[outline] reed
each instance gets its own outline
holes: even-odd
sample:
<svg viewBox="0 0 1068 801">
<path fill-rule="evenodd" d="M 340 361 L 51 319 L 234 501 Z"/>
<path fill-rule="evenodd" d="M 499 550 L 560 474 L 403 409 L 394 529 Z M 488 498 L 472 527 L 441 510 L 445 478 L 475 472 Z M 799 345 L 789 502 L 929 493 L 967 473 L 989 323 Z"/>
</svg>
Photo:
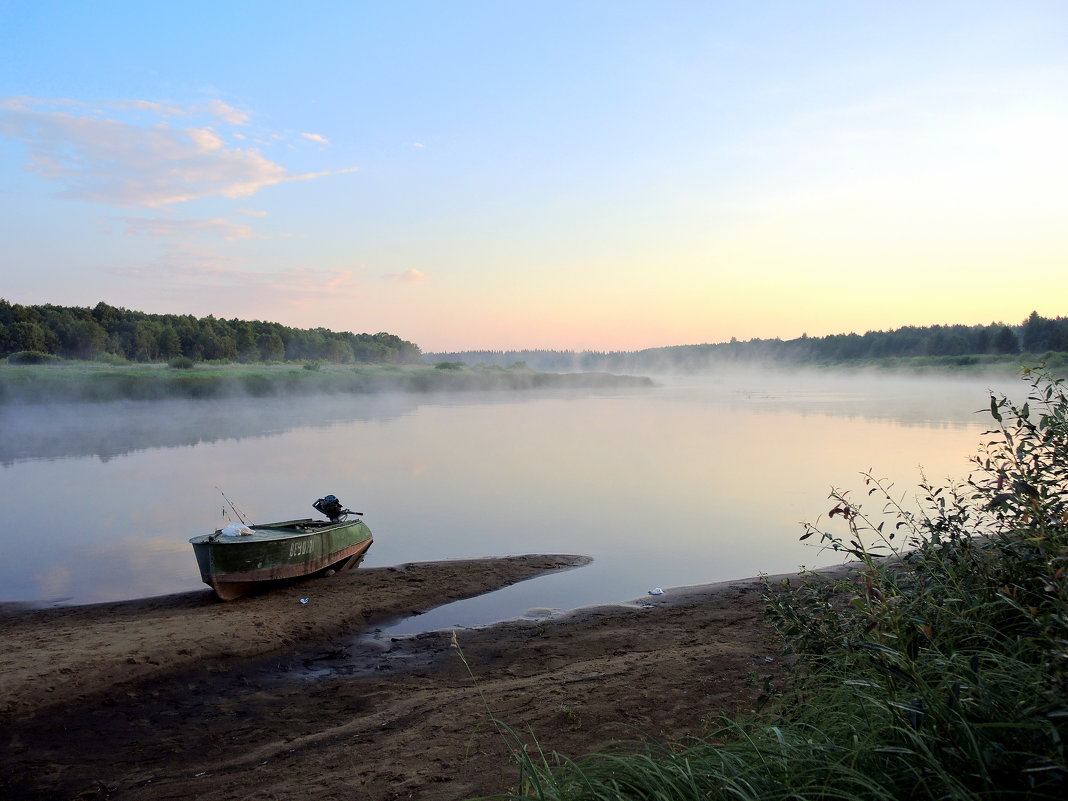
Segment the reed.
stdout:
<svg viewBox="0 0 1068 801">
<path fill-rule="evenodd" d="M 98 362 L 52 362 L 40 364 L 0 364 L 0 403 L 102 402 L 120 400 L 199 399 L 210 398 L 292 396 L 319 394 L 360 394 L 380 392 L 444 392 L 521 390 L 559 388 L 591 389 L 647 387 L 653 384 L 648 378 L 597 373 L 563 374 L 476 367 L 444 371 L 421 365 L 329 365 L 317 363 L 260 365 L 195 363 L 180 356 L 169 365 L 109 364 Z"/>
</svg>

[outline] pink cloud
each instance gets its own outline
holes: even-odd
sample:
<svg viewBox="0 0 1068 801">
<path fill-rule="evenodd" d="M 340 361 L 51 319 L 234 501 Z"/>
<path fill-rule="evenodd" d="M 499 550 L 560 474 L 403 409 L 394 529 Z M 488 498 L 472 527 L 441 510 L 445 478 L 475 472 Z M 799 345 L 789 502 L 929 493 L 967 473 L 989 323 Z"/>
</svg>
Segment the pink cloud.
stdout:
<svg viewBox="0 0 1068 801">
<path fill-rule="evenodd" d="M 177 294 L 187 294 L 201 304 L 205 298 L 217 299 L 219 303 L 229 303 L 258 308 L 297 309 L 314 307 L 326 298 L 351 300 L 361 295 L 363 284 L 351 270 L 335 269 L 293 268 L 272 272 L 244 268 L 242 259 L 222 256 L 193 242 L 168 242 L 160 258 L 144 266 L 131 269 L 114 269 L 113 273 L 145 282 L 151 291 L 165 297 Z"/>
<path fill-rule="evenodd" d="M 101 116 L 76 101 L 46 101 L 29 98 L 11 98 L 0 103 L 0 133 L 24 142 L 30 157 L 27 169 L 64 187 L 60 196 L 120 206 L 157 208 L 207 197 L 241 198 L 253 195 L 263 188 L 274 184 L 353 172 L 354 168 L 298 174 L 289 173 L 284 167 L 264 157 L 258 149 L 228 146 L 213 127 L 172 128 L 164 121 L 148 127 Z M 211 101 L 206 108 L 230 124 L 244 123 L 249 115 L 218 101 Z M 163 116 L 182 113 L 182 109 L 143 101 L 128 101 L 127 105 Z"/>
<path fill-rule="evenodd" d="M 231 106 L 220 100 L 214 99 L 206 104 L 204 108 L 215 117 L 230 124 L 239 126 L 247 124 L 250 117 L 249 113 Z"/>
<path fill-rule="evenodd" d="M 253 238 L 255 234 L 251 226 L 232 222 L 222 218 L 204 219 L 182 219 L 139 217 L 120 218 L 126 225 L 125 233 L 129 236 L 144 236 L 155 238 L 187 239 L 191 237 L 202 238 L 219 238 L 231 241 Z"/>
<path fill-rule="evenodd" d="M 413 268 L 403 272 L 384 276 L 387 279 L 403 283 L 414 284 L 422 283 L 429 280 L 429 276 L 417 269 Z"/>
</svg>

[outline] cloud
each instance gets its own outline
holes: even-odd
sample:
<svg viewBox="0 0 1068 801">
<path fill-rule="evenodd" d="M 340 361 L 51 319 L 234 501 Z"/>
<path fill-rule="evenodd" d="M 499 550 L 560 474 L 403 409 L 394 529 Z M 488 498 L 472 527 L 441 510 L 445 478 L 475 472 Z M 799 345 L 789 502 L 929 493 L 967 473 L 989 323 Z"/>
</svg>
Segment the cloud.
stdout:
<svg viewBox="0 0 1068 801">
<path fill-rule="evenodd" d="M 268 216 L 268 212 L 261 210 L 250 208 L 242 208 L 237 210 L 239 213 L 247 216 L 256 217 L 264 217 Z"/>
<path fill-rule="evenodd" d="M 422 283 L 429 280 L 429 276 L 417 269 L 413 268 L 403 272 L 384 276 L 386 279 L 402 283 L 415 284 Z"/>
<path fill-rule="evenodd" d="M 143 111 L 163 117 L 187 117 L 205 113 L 218 120 L 231 125 L 241 126 L 247 124 L 250 118 L 250 113 L 231 106 L 220 100 L 214 99 L 203 105 L 199 106 L 182 106 L 175 104 L 141 100 L 129 100 L 109 102 L 106 106 L 114 109 Z"/>
<path fill-rule="evenodd" d="M 426 148 L 425 144 L 418 142 L 413 142 L 412 147 L 419 149 Z"/>
<path fill-rule="evenodd" d="M 231 241 L 253 238 L 255 234 L 251 226 L 231 222 L 222 218 L 204 219 L 182 219 L 135 217 L 119 218 L 126 226 L 125 234 L 129 236 L 143 236 L 159 239 L 219 238 Z"/>
<path fill-rule="evenodd" d="M 222 121 L 230 124 L 239 126 L 247 124 L 250 116 L 247 112 L 233 107 L 220 100 L 215 99 L 208 102 L 204 108 L 215 117 Z"/>
<path fill-rule="evenodd" d="M 201 129 L 189 128 L 185 130 L 189 137 L 201 151 L 210 151 L 223 148 L 224 144 L 222 139 L 210 128 Z"/>
<path fill-rule="evenodd" d="M 238 314 L 238 310 L 247 307 L 250 315 L 265 307 L 295 309 L 315 308 L 325 296 L 337 299 L 352 299 L 360 296 L 364 286 L 353 270 L 337 269 L 291 268 L 273 272 L 245 269 L 243 260 L 220 255 L 196 242 L 168 242 L 163 254 L 154 262 L 135 268 L 116 268 L 112 272 L 125 278 L 145 282 L 149 290 L 170 301 L 177 295 L 185 295 L 201 304 L 206 296 L 230 309 L 226 314 Z"/>
<path fill-rule="evenodd" d="M 124 101 L 125 106 L 152 113 L 161 120 L 149 126 L 107 117 L 77 101 L 47 101 L 21 97 L 0 101 L 0 133 L 23 141 L 30 155 L 27 170 L 63 186 L 60 196 L 118 206 L 157 208 L 207 197 L 241 198 L 253 195 L 266 186 L 352 172 L 355 168 L 292 175 L 282 166 L 264 157 L 257 148 L 230 147 L 213 126 L 170 127 L 166 119 L 201 109 L 229 124 L 245 124 L 249 115 L 217 100 L 202 107 L 183 108 L 141 101 Z"/>
<path fill-rule="evenodd" d="M 163 117 L 182 116 L 189 116 L 189 110 L 176 105 L 142 100 L 130 100 L 107 103 L 107 107 L 120 110 L 134 110 L 143 111 Z"/>
<path fill-rule="evenodd" d="M 305 138 L 311 141 L 322 144 L 329 144 L 329 141 L 324 137 L 318 134 L 310 133 L 301 133 L 300 135 Z"/>
</svg>

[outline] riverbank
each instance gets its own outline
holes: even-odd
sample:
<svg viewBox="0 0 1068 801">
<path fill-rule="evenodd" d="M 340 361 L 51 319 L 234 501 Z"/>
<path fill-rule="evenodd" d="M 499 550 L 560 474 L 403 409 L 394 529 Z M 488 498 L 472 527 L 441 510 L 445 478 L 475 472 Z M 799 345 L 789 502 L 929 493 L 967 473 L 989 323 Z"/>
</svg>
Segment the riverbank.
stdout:
<svg viewBox="0 0 1068 801">
<path fill-rule="evenodd" d="M 853 356 L 821 357 L 793 352 L 749 352 L 725 350 L 723 345 L 686 345 L 644 351 L 611 353 L 537 351 L 471 352 L 424 354 L 424 360 L 431 362 L 442 359 L 459 359 L 470 364 L 481 363 L 502 366 L 524 358 L 523 363 L 540 370 L 598 370 L 642 374 L 712 374 L 735 370 L 797 370 L 857 372 L 877 371 L 939 375 L 1018 375 L 1022 367 L 1035 368 L 1042 364 L 1054 374 L 1063 374 L 1068 365 L 1068 351 L 1017 352 L 1011 353 L 960 353 L 951 355 L 875 356 Z"/>
<path fill-rule="evenodd" d="M 363 569 L 224 604 L 205 591 L 123 603 L 35 610 L 5 608 L 0 616 L 0 727 L 4 732 L 0 792 L 5 798 L 232 799 L 309 798 L 324 799 L 463 798 L 504 790 L 519 777 L 511 752 L 517 743 L 494 727 L 494 717 L 508 724 L 527 747 L 580 753 L 641 733 L 669 737 L 695 733 L 710 715 L 752 708 L 764 676 L 779 669 L 775 638 L 762 621 L 761 582 L 753 579 L 672 590 L 631 604 L 581 610 L 556 619 L 514 621 L 486 628 L 386 640 L 355 636 L 390 621 L 550 571 L 580 566 L 583 556 L 526 556 Z"/>
<path fill-rule="evenodd" d="M 176 369 L 163 364 L 112 365 L 101 362 L 62 362 L 29 365 L 0 362 L 0 403 L 27 403 L 220 398 L 243 397 L 260 398 L 291 395 L 338 394 L 461 392 L 545 389 L 604 390 L 654 386 L 651 378 L 598 372 L 572 373 L 548 373 L 523 368 L 465 367 L 442 369 L 425 365 L 199 364 L 188 369 Z"/>
</svg>

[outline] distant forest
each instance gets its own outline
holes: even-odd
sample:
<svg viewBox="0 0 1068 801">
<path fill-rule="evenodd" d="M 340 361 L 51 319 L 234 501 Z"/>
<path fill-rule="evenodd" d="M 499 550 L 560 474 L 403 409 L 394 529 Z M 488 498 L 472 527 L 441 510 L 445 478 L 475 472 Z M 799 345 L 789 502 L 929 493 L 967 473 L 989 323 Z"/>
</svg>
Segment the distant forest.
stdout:
<svg viewBox="0 0 1068 801">
<path fill-rule="evenodd" d="M 0 358 L 26 350 L 71 359 L 95 360 L 105 358 L 135 362 L 157 362 L 179 357 L 200 361 L 272 362 L 286 360 L 315 360 L 333 363 L 418 363 L 421 355 L 418 346 L 389 333 L 359 334 L 332 331 L 324 328 L 298 329 L 271 322 L 216 319 L 212 316 L 198 319 L 190 315 L 157 315 L 114 307 L 102 302 L 91 308 L 44 305 L 23 306 L 0 299 Z"/>
<path fill-rule="evenodd" d="M 523 361 L 533 368 L 547 370 L 641 369 L 654 370 L 687 370 L 734 362 L 753 362 L 787 364 L 818 364 L 853 363 L 891 358 L 930 357 L 956 358 L 962 364 L 978 362 L 980 356 L 1028 353 L 1037 356 L 1051 352 L 1068 352 L 1068 317 L 1044 318 L 1033 312 L 1022 324 L 959 325 L 919 327 L 910 326 L 888 331 L 870 331 L 862 335 L 854 333 L 812 337 L 805 335 L 792 340 L 772 339 L 732 340 L 724 343 L 676 346 L 623 352 L 525 350 L 507 351 L 473 351 L 425 354 L 424 360 L 431 362 L 448 360 L 492 366 L 508 366 Z"/>
</svg>

